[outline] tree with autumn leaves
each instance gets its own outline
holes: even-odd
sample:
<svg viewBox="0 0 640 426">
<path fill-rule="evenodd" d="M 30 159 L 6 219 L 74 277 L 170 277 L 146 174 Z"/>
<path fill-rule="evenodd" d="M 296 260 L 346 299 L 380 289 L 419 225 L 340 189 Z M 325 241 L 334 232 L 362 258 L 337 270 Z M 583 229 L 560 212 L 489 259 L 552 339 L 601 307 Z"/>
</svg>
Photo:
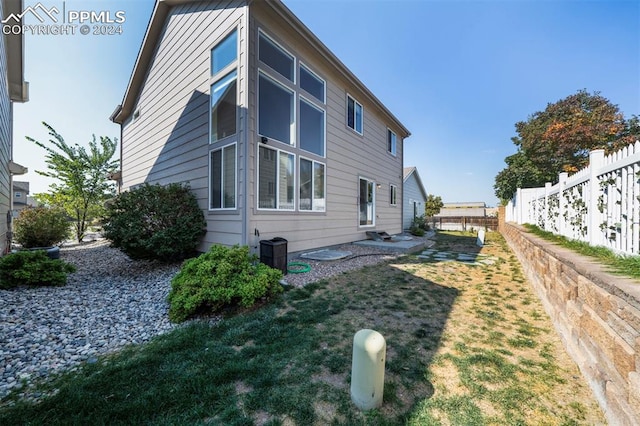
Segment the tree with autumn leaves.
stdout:
<svg viewBox="0 0 640 426">
<path fill-rule="evenodd" d="M 611 153 L 640 139 L 640 120 L 638 116 L 633 116 L 627 120 L 616 106 L 598 92 L 591 94 L 585 90 L 581 90 L 576 93 L 547 106 L 545 110 L 534 113 L 527 120 L 515 124 L 517 135 L 511 139 L 518 149 L 516 153 L 504 159 L 508 166 L 496 176 L 494 188 L 496 195 L 504 202 L 511 199 L 517 188 L 536 187 L 543 186 L 547 182 L 555 183 L 560 172 L 574 173 L 588 164 L 590 151 L 596 149 L 604 149 L 606 153 Z"/>
</svg>

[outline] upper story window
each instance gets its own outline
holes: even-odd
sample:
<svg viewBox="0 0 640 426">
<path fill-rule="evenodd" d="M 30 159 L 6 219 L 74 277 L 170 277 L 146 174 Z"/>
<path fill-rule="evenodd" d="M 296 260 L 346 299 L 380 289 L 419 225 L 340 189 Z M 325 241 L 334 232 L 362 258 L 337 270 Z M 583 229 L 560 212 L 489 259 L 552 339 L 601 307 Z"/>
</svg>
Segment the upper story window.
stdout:
<svg viewBox="0 0 640 426">
<path fill-rule="evenodd" d="M 319 101 L 323 103 L 325 102 L 325 82 L 319 77 L 305 66 L 301 64 L 300 67 L 300 87 L 307 92 L 313 96 Z"/>
<path fill-rule="evenodd" d="M 212 143 L 237 134 L 237 30 L 234 30 L 211 50 L 211 79 L 210 102 L 210 142 Z"/>
<path fill-rule="evenodd" d="M 347 126 L 362 135 L 363 133 L 363 106 L 353 98 L 349 95 L 347 95 Z"/>
<path fill-rule="evenodd" d="M 387 129 L 387 146 L 388 152 L 395 156 L 396 154 L 397 146 L 397 137 L 395 133 L 389 129 Z"/>
<path fill-rule="evenodd" d="M 259 106 L 258 110 L 259 130 L 259 134 L 286 144 L 293 144 L 295 130 L 294 107 L 294 102 L 295 94 L 289 89 L 262 73 L 259 74 L 258 102 Z"/>
<path fill-rule="evenodd" d="M 213 48 L 211 54 L 211 72 L 213 76 L 218 73 L 232 63 L 237 60 L 237 30 L 235 30 Z"/>
<path fill-rule="evenodd" d="M 295 62 L 294 57 L 287 52 L 264 34 L 260 31 L 259 36 L 259 60 L 292 82 L 295 82 Z"/>
<path fill-rule="evenodd" d="M 22 193 L 20 192 L 15 192 L 14 195 L 15 198 L 20 198 L 22 197 Z"/>
<path fill-rule="evenodd" d="M 318 155 L 324 157 L 325 153 L 325 115 L 323 110 L 301 97 L 299 105 L 299 120 L 300 142 L 300 148 L 304 150 Z"/>
</svg>

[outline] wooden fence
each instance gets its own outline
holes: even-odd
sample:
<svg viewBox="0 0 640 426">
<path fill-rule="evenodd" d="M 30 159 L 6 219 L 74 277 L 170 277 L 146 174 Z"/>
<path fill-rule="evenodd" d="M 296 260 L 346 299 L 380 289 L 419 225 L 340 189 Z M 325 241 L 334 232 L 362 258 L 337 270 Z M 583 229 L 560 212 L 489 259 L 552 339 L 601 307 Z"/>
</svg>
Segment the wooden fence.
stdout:
<svg viewBox="0 0 640 426">
<path fill-rule="evenodd" d="M 520 189 L 506 207 L 506 220 L 520 224 L 527 223 L 536 225 L 545 230 L 573 239 L 583 241 L 595 246 L 605 246 L 619 253 L 635 255 L 640 254 L 640 142 L 638 141 L 609 156 L 604 156 L 604 150 L 595 150 L 590 152 L 590 162 L 587 167 L 570 176 L 565 173 L 559 174 L 559 182 L 554 185 L 547 183 L 545 187 Z"/>
<path fill-rule="evenodd" d="M 426 223 L 432 227 L 441 230 L 468 230 L 489 229 L 494 231 L 498 229 L 498 217 L 479 217 L 457 216 L 448 217 L 444 216 L 442 217 L 432 217 L 426 219 Z"/>
</svg>

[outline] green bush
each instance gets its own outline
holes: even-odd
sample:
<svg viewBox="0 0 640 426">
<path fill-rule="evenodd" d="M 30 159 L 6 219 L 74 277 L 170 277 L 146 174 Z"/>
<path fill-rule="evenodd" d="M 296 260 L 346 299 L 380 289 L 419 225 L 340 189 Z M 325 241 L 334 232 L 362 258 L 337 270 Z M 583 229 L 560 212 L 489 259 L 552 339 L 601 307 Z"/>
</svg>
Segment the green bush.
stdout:
<svg viewBox="0 0 640 426">
<path fill-rule="evenodd" d="M 231 248 L 215 245 L 207 252 L 185 262 L 180 271 L 172 280 L 172 288 L 167 298 L 170 304 L 169 317 L 172 322 L 182 322 L 194 314 L 206 311 L 215 312 L 226 306 L 233 306 L 238 304 L 244 307 L 252 306 L 259 298 L 275 295 L 283 290 L 279 282 L 282 277 L 282 272 L 257 261 L 257 255 L 250 255 L 248 246 L 235 246 Z"/>
<path fill-rule="evenodd" d="M 67 274 L 77 271 L 74 266 L 58 259 L 50 259 L 44 250 L 25 251 L 12 253 L 0 258 L 0 288 L 6 289 L 21 285 L 44 286 L 54 286 L 66 284 Z"/>
<path fill-rule="evenodd" d="M 18 218 L 14 220 L 14 238 L 17 243 L 26 248 L 43 247 L 51 247 L 65 240 L 69 235 L 70 224 L 67 219 L 66 213 L 61 208 L 34 207 L 30 207 L 21 211 Z"/>
<path fill-rule="evenodd" d="M 206 222 L 195 197 L 187 186 L 172 184 L 165 186 L 146 184 L 136 189 L 120 194 L 106 206 L 106 214 L 103 225 L 105 238 L 109 239 L 114 247 L 118 248 L 134 259 L 155 259 L 168 261 L 186 258 L 194 253 L 199 240 L 206 231 Z"/>
</svg>

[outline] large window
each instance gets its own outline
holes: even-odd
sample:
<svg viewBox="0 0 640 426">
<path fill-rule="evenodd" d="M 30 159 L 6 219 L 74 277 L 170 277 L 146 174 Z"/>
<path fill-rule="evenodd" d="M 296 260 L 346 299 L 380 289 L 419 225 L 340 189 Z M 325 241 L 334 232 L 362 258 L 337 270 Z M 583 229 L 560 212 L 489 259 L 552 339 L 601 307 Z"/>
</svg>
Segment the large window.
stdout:
<svg viewBox="0 0 640 426">
<path fill-rule="evenodd" d="M 210 152 L 210 168 L 211 172 L 210 193 L 210 209 L 236 209 L 236 182 L 237 178 L 236 173 L 237 168 L 236 161 L 236 143 Z"/>
<path fill-rule="evenodd" d="M 300 140 L 300 148 L 306 151 L 316 154 L 320 156 L 324 156 L 325 142 L 325 121 L 324 110 L 317 107 L 303 98 L 300 98 L 299 116 Z"/>
<path fill-rule="evenodd" d="M 325 192 L 325 165 L 305 158 L 300 158 L 300 190 L 299 209 L 302 211 L 325 211 L 326 207 Z"/>
<path fill-rule="evenodd" d="M 295 68 L 295 62 L 294 58 L 263 33 L 259 32 L 259 60 L 289 80 L 294 82 Z"/>
<path fill-rule="evenodd" d="M 387 129 L 387 136 L 388 146 L 387 148 L 390 153 L 395 156 L 396 154 L 397 137 L 395 133 L 389 129 Z"/>
<path fill-rule="evenodd" d="M 259 165 L 258 204 L 259 208 L 266 209 L 292 210 L 296 207 L 294 206 L 295 192 L 295 156 L 289 153 L 260 146 L 259 151 Z"/>
<path fill-rule="evenodd" d="M 348 95 L 347 98 L 347 126 L 355 131 L 360 134 L 363 134 L 363 109 L 362 105 L 355 100 L 355 99 Z"/>
<path fill-rule="evenodd" d="M 261 143 L 258 152 L 258 197 L 257 208 L 264 210 L 296 210 L 310 212 L 324 212 L 326 208 L 325 185 L 325 164 L 323 160 L 326 154 L 326 113 L 325 102 L 326 82 L 308 66 L 302 64 L 287 49 L 259 30 L 258 35 L 259 41 L 257 85 L 258 119 L 257 125 Z"/>
<path fill-rule="evenodd" d="M 287 88 L 276 82 L 270 78 L 260 73 L 259 78 L 259 109 L 258 114 L 260 135 L 288 144 L 292 144 L 293 140 L 292 133 L 295 128 L 294 115 L 294 93 Z"/>
</svg>

